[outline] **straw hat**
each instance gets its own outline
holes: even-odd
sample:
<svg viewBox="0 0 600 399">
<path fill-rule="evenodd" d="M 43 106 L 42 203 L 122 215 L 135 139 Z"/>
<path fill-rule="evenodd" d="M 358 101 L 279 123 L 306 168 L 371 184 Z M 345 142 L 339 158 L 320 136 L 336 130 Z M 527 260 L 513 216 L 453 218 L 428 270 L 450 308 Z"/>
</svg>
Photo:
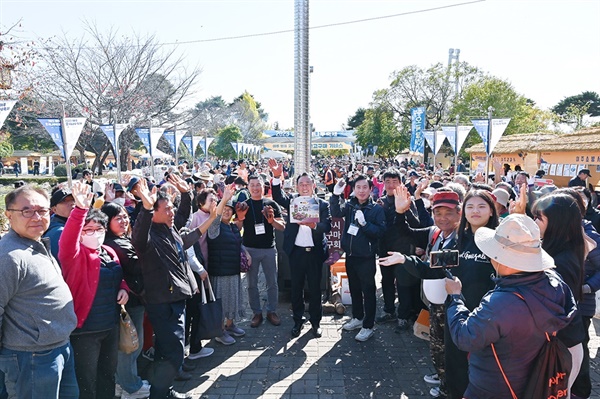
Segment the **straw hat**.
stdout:
<svg viewBox="0 0 600 399">
<path fill-rule="evenodd" d="M 525 215 L 519 214 L 511 214 L 502 220 L 496 230 L 484 227 L 480 227 L 475 234 L 475 242 L 479 249 L 490 258 L 510 268 L 526 272 L 536 272 L 555 267 L 553 258 L 541 248 L 541 244 L 539 227 L 532 219 Z"/>
</svg>

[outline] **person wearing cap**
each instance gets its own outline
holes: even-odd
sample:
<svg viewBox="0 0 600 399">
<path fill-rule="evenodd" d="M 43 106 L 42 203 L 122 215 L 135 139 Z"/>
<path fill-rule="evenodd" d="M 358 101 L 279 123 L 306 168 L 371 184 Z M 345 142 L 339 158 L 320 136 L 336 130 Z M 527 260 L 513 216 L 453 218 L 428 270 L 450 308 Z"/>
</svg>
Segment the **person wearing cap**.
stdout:
<svg viewBox="0 0 600 399">
<path fill-rule="evenodd" d="M 45 190 L 26 185 L 7 194 L 5 198 L 6 215 L 11 227 L 0 241 L 0 308 L 2 312 L 0 316 L 0 396 L 4 387 L 9 398 L 79 398 L 79 393 L 76 378 L 73 351 L 68 338 L 77 325 L 72 295 L 61 274 L 61 269 L 50 252 L 48 240 L 42 236 L 50 222 L 49 198 Z"/>
<path fill-rule="evenodd" d="M 472 312 L 465 306 L 460 279 L 446 279 L 446 289 L 451 298 L 447 308 L 448 324 L 453 342 L 462 350 L 469 352 L 469 382 L 464 398 L 503 399 L 513 397 L 507 381 L 518 398 L 523 398 L 525 387 L 532 373 L 535 359 L 546 341 L 546 333 L 551 334 L 568 325 L 576 311 L 576 306 L 571 289 L 554 270 L 554 262 L 551 256 L 541 247 L 539 226 L 524 214 L 512 214 L 502 220 L 496 229 L 481 227 L 475 234 L 475 243 L 482 252 L 489 257 L 496 273 L 495 288 L 483 297 L 479 306 Z M 500 372 L 500 364 L 505 374 Z"/>
<path fill-rule="evenodd" d="M 304 173 L 297 177 L 296 182 L 298 194 L 284 194 L 281 189 L 282 167 L 274 158 L 268 160 L 273 176 L 273 198 L 279 205 L 287 210 L 283 248 L 289 259 L 291 275 L 291 297 L 294 325 L 291 331 L 292 337 L 298 337 L 306 320 L 303 315 L 305 310 L 304 286 L 307 281 L 310 322 L 312 326 L 312 335 L 318 338 L 322 336 L 322 330 L 320 324 L 322 316 L 321 283 L 323 264 L 328 256 L 328 247 L 326 235 L 331 229 L 331 216 L 329 204 L 314 195 L 316 187 L 315 181 L 309 174 Z M 292 201 L 299 196 L 313 198 L 318 205 L 319 217 L 318 222 L 306 222 L 302 221 L 294 223 L 289 221 L 293 206 Z"/>
<path fill-rule="evenodd" d="M 249 304 L 253 314 L 250 327 L 257 328 L 263 321 L 263 311 L 258 286 L 258 276 L 261 265 L 265 276 L 267 289 L 266 318 L 273 325 L 278 326 L 282 323 L 276 312 L 278 304 L 278 289 L 277 276 L 278 272 L 277 259 L 277 250 L 275 244 L 275 229 L 283 231 L 285 226 L 279 205 L 274 201 L 264 196 L 264 183 L 261 177 L 257 175 L 250 175 L 248 189 L 251 197 L 242 202 L 238 200 L 235 206 L 237 218 L 236 222 L 238 227 L 243 230 L 243 243 L 252 258 L 252 264 L 247 274 Z"/>
<path fill-rule="evenodd" d="M 373 330 L 376 311 L 376 286 L 375 282 L 376 266 L 376 258 L 379 242 L 386 230 L 385 212 L 381 206 L 373 201 L 370 194 L 372 189 L 372 181 L 365 175 L 358 175 L 354 180 L 354 196 L 347 201 L 339 196 L 344 191 L 345 181 L 341 178 L 334 188 L 334 192 L 330 199 L 332 217 L 344 218 L 344 227 L 341 244 L 346 254 L 346 269 L 351 295 L 353 318 L 342 326 L 344 330 L 349 331 L 360 329 L 355 339 L 362 342 L 369 340 L 374 334 Z"/>
<path fill-rule="evenodd" d="M 592 177 L 589 169 L 584 168 L 584 169 L 579 170 L 578 174 L 569 181 L 568 186 L 569 187 L 581 186 L 586 187 L 586 180 L 588 177 Z"/>
<path fill-rule="evenodd" d="M 495 200 L 494 202 L 497 214 L 500 220 L 508 216 L 509 212 L 508 208 L 509 206 L 509 200 L 510 196 L 508 192 L 501 188 L 497 188 L 492 191 Z"/>
<path fill-rule="evenodd" d="M 44 237 L 49 239 L 52 254 L 58 261 L 59 245 L 59 241 L 65 226 L 67 220 L 75 206 L 75 202 L 71 190 L 67 187 L 56 186 L 52 192 L 50 203 L 50 207 L 53 213 L 48 230 L 44 233 Z"/>
<path fill-rule="evenodd" d="M 419 177 L 419 175 L 415 170 L 411 170 L 408 174 L 409 180 L 410 181 L 405 184 L 405 186 L 408 190 L 408 192 L 412 195 L 414 195 L 415 190 L 416 192 L 418 182 L 417 181 Z"/>
</svg>

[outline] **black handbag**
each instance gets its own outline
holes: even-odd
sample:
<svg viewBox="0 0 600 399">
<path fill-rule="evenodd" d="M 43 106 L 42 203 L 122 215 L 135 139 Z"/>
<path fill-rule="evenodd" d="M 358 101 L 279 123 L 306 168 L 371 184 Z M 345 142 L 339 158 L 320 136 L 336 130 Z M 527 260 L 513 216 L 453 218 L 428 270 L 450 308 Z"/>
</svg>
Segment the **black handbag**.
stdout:
<svg viewBox="0 0 600 399">
<path fill-rule="evenodd" d="M 203 282 L 201 290 L 202 300 L 198 305 L 198 328 L 195 335 L 191 338 L 195 342 L 204 339 L 210 339 L 222 336 L 223 334 L 223 313 L 221 299 L 215 297 L 209 278 L 206 278 Z"/>
</svg>

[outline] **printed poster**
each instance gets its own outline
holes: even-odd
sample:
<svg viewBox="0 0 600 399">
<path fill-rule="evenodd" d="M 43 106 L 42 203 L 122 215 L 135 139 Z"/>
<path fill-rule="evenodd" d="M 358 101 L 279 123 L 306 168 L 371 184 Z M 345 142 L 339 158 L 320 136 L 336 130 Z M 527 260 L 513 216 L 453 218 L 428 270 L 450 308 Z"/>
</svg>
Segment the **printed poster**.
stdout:
<svg viewBox="0 0 600 399">
<path fill-rule="evenodd" d="M 565 164 L 563 170 L 563 176 L 570 176 L 571 166 L 573 166 L 569 164 Z"/>
<path fill-rule="evenodd" d="M 577 164 L 572 164 L 570 169 L 570 173 L 569 176 L 574 177 L 576 176 L 577 170 Z"/>
<path fill-rule="evenodd" d="M 558 176 L 562 176 L 563 170 L 563 164 L 557 164 L 556 169 L 556 174 L 554 175 Z"/>
<path fill-rule="evenodd" d="M 315 198 L 307 196 L 300 196 L 293 199 L 293 200 L 290 204 L 290 222 L 293 223 L 305 222 L 306 223 L 319 222 L 319 203 Z"/>
<path fill-rule="evenodd" d="M 549 174 L 555 176 L 556 176 L 556 164 L 551 164 L 550 166 L 550 170 Z"/>
</svg>

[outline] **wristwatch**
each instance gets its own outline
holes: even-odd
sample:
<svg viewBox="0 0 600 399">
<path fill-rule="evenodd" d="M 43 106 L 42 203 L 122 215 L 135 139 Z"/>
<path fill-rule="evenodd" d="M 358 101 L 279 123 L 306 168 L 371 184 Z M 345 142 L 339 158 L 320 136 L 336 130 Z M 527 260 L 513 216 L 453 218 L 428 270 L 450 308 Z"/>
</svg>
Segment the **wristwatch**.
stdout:
<svg viewBox="0 0 600 399">
<path fill-rule="evenodd" d="M 450 294 L 451 299 L 454 300 L 462 300 L 462 294 Z"/>
</svg>

